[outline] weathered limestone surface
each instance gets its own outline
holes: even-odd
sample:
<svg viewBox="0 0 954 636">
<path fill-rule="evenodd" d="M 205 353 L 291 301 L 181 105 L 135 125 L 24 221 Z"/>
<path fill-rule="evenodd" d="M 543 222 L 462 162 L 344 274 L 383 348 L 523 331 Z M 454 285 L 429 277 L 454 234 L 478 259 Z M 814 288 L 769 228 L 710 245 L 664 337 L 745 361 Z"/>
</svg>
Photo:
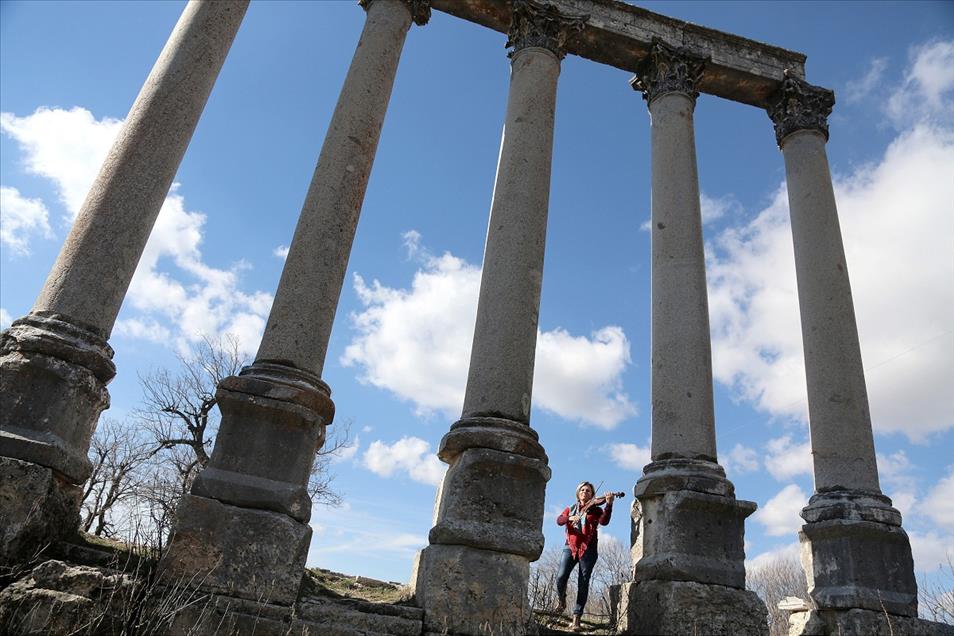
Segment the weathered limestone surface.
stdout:
<svg viewBox="0 0 954 636">
<path fill-rule="evenodd" d="M 945 624 L 907 616 L 900 616 L 885 612 L 860 609 L 852 609 L 847 611 L 826 611 L 814 610 L 792 613 L 789 618 L 789 636 L 954 636 L 954 625 Z"/>
<path fill-rule="evenodd" d="M 228 505 L 209 498 L 185 495 L 177 510 L 177 524 L 168 549 L 161 562 L 161 573 L 164 581 L 173 584 L 189 581 L 200 581 L 203 589 L 232 596 L 288 606 L 297 598 L 312 532 L 310 527 L 283 514 Z"/>
<path fill-rule="evenodd" d="M 617 626 L 620 634 L 673 635 L 703 634 L 715 636 L 768 636 L 767 612 L 764 604 L 754 592 L 723 586 L 681 581 L 653 581 L 628 582 L 621 587 Z"/>
<path fill-rule="evenodd" d="M 733 100 L 762 107 L 766 106 L 787 69 L 795 77 L 804 77 L 805 55 L 676 19 L 616 0 L 548 0 L 558 12 L 568 15 L 587 15 L 584 30 L 567 40 L 566 52 L 628 71 L 635 72 L 648 55 L 655 39 L 659 38 L 670 45 L 685 47 L 697 56 L 711 58 L 699 83 L 700 91 Z M 506 34 L 511 22 L 511 9 L 508 0 L 432 0 L 433 8 Z"/>
<path fill-rule="evenodd" d="M 247 9 L 248 0 L 231 0 L 216 2 L 192 1 L 187 5 L 131 109 L 123 127 L 88 194 L 78 216 L 34 306 L 33 312 L 54 312 L 99 329 L 108 336 L 155 221 L 217 77 Z"/>
<path fill-rule="evenodd" d="M 805 359 L 816 494 L 801 513 L 806 522 L 800 533 L 803 565 L 807 575 L 810 594 L 819 610 L 860 608 L 916 617 L 917 595 L 909 538 L 901 527 L 901 515 L 881 493 L 866 388 L 847 266 L 825 146 L 828 136 L 828 118 L 835 100 L 832 92 L 794 77 L 785 77 L 768 111 L 785 161 Z"/>
<path fill-rule="evenodd" d="M 367 4 L 366 21 L 328 129 L 288 253 L 256 361 L 269 361 L 307 370 L 320 376 L 361 209 L 405 40 L 412 18 L 409 4 L 399 0 L 374 0 Z M 419 20 L 426 22 L 427 14 L 419 14 Z"/>
<path fill-rule="evenodd" d="M 74 484 L 81 484 L 87 479 L 91 470 L 87 454 L 93 430 L 100 413 L 110 405 L 106 385 L 116 373 L 112 361 L 113 351 L 107 343 L 105 333 L 87 325 L 79 325 L 62 315 L 43 312 L 31 314 L 15 321 L 0 337 L 0 456 L 18 458 L 52 468 Z"/>
<path fill-rule="evenodd" d="M 526 593 L 529 577 L 529 559 L 521 555 L 479 549 L 465 545 L 450 545 L 430 544 L 416 558 L 412 581 L 416 581 L 415 594 L 417 604 L 425 610 L 424 623 L 425 631 L 437 633 L 522 635 L 526 633 L 529 618 Z"/>
<path fill-rule="evenodd" d="M 43 548 L 76 531 L 79 525 L 80 488 L 58 477 L 53 470 L 37 464 L 0 456 L 0 566 L 27 562 Z"/>
</svg>

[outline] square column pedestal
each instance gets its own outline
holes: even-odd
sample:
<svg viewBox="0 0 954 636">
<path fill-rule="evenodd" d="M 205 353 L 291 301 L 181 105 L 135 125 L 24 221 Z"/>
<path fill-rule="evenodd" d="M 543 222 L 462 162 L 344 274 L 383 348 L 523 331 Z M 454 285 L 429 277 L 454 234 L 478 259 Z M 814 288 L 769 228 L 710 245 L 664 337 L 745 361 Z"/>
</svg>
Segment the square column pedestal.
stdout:
<svg viewBox="0 0 954 636">
<path fill-rule="evenodd" d="M 756 510 L 756 503 L 735 499 L 733 487 L 718 464 L 701 460 L 671 459 L 649 463 L 634 490 L 641 512 L 639 519 L 635 519 L 633 554 L 635 565 L 634 581 L 621 586 L 617 611 L 619 633 L 628 634 L 703 634 L 762 635 L 768 633 L 766 607 L 756 594 L 745 589 L 744 520 Z"/>
<path fill-rule="evenodd" d="M 530 562 L 540 557 L 544 542 L 541 527 L 544 509 L 545 486 L 551 475 L 546 455 L 537 440 L 537 434 L 527 425 L 499 418 L 465 418 L 454 424 L 443 440 L 438 454 L 449 466 L 437 495 L 434 525 L 429 534 L 429 545 L 417 555 L 412 579 L 417 604 L 425 610 L 425 633 L 525 635 L 529 612 L 527 594 Z"/>
</svg>

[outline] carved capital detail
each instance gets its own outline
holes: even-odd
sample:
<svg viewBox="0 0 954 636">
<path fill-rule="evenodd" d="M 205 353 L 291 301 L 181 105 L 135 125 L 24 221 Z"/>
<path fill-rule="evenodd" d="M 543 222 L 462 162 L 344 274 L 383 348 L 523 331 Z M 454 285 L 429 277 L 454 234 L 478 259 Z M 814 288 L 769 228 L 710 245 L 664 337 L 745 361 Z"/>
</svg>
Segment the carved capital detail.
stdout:
<svg viewBox="0 0 954 636">
<path fill-rule="evenodd" d="M 701 77 L 708 58 L 701 57 L 684 48 L 669 45 L 655 37 L 650 52 L 638 69 L 636 75 L 631 81 L 632 87 L 642 93 L 647 102 L 651 102 L 658 96 L 672 92 L 683 93 L 694 100 L 698 95 L 696 85 Z"/>
<path fill-rule="evenodd" d="M 413 22 L 421 27 L 428 23 L 431 13 L 430 0 L 399 0 L 407 6 L 411 14 Z M 358 0 L 360 6 L 367 11 L 376 0 Z"/>
<path fill-rule="evenodd" d="M 566 56 L 565 43 L 570 34 L 581 32 L 588 16 L 569 16 L 561 14 L 551 5 L 521 0 L 514 0 L 512 18 L 506 47 L 512 47 L 509 57 L 528 47 L 541 47 L 550 50 L 561 60 Z"/>
<path fill-rule="evenodd" d="M 780 148 L 784 137 L 799 130 L 810 129 L 821 131 L 827 141 L 829 136 L 827 119 L 835 102 L 834 94 L 831 90 L 814 86 L 803 80 L 790 76 L 786 71 L 786 76 L 767 109 L 768 113 L 774 124 L 777 142 Z"/>
</svg>

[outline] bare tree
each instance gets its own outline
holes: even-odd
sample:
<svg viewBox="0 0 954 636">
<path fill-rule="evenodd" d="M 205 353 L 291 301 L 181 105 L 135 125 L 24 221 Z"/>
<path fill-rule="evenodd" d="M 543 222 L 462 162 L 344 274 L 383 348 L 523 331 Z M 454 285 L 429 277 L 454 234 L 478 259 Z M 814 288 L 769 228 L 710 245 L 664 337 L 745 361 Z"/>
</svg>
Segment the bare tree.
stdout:
<svg viewBox="0 0 954 636">
<path fill-rule="evenodd" d="M 922 616 L 931 620 L 954 625 L 954 559 L 951 552 L 948 552 L 946 562 L 941 565 L 933 577 L 922 577 L 918 584 L 919 609 Z"/>
<path fill-rule="evenodd" d="M 768 562 L 753 568 L 747 574 L 746 579 L 747 587 L 758 594 L 766 604 L 768 610 L 769 636 L 784 636 L 788 634 L 789 625 L 788 621 L 789 611 L 778 609 L 778 603 L 788 596 L 795 596 L 809 602 L 806 576 L 798 560 L 792 556 L 780 556 Z"/>
<path fill-rule="evenodd" d="M 150 455 L 149 447 L 139 439 L 135 430 L 129 425 L 105 418 L 99 425 L 91 441 L 89 456 L 92 466 L 92 473 L 83 490 L 81 529 L 97 536 L 113 537 L 117 530 L 117 508 L 136 496 L 137 474 Z"/>
</svg>

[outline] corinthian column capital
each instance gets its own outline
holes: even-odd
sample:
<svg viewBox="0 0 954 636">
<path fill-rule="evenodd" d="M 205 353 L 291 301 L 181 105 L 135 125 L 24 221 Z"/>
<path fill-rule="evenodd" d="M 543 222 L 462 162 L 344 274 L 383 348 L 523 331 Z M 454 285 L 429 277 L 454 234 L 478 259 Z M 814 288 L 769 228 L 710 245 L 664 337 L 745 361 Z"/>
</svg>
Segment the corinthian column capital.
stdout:
<svg viewBox="0 0 954 636">
<path fill-rule="evenodd" d="M 506 46 L 513 49 L 507 56 L 512 57 L 522 49 L 530 47 L 546 48 L 562 60 L 566 56 L 565 42 L 572 33 L 581 31 L 588 16 L 567 16 L 560 13 L 550 5 L 537 3 L 526 0 L 514 0 L 512 18 Z"/>
<path fill-rule="evenodd" d="M 665 93 L 676 92 L 685 94 L 694 100 L 698 95 L 696 85 L 702 75 L 707 59 L 694 54 L 687 49 L 669 45 L 655 37 L 649 54 L 640 66 L 635 76 L 631 81 L 631 85 L 634 89 L 642 92 L 644 98 L 648 102 Z"/>
<path fill-rule="evenodd" d="M 407 6 L 411 14 L 413 22 L 421 27 L 428 23 L 431 13 L 430 0 L 399 0 Z M 375 0 L 358 0 L 360 6 L 367 11 Z"/>
<path fill-rule="evenodd" d="M 786 72 L 786 76 L 767 110 L 775 126 L 777 143 L 781 148 L 782 140 L 788 135 L 799 130 L 808 129 L 819 130 L 827 140 L 829 135 L 827 119 L 835 102 L 834 94 L 831 90 L 814 86 L 803 80 L 790 76 Z"/>
</svg>

